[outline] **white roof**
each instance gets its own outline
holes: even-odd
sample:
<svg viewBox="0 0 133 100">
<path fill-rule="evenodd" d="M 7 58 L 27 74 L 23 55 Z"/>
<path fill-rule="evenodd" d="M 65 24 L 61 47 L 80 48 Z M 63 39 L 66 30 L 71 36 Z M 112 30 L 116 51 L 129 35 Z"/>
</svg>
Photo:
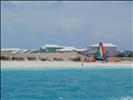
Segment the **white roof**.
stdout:
<svg viewBox="0 0 133 100">
<path fill-rule="evenodd" d="M 10 53 L 20 53 L 24 50 L 15 50 Z"/>
<path fill-rule="evenodd" d="M 63 49 L 58 50 L 61 51 L 72 51 L 74 50 L 79 51 L 83 51 L 87 49 L 78 49 L 74 47 L 66 47 Z"/>
<path fill-rule="evenodd" d="M 88 49 L 86 49 L 77 49 L 77 51 L 84 51 Z"/>
<path fill-rule="evenodd" d="M 23 50 L 19 53 L 24 53 L 28 51 L 29 50 Z"/>
<path fill-rule="evenodd" d="M 118 46 L 111 44 L 113 43 L 103 43 L 103 46 L 106 47 L 116 47 Z M 99 45 L 100 44 L 96 44 L 94 45 L 90 45 L 87 47 L 91 47 L 89 46 L 94 47 L 98 47 Z"/>
<path fill-rule="evenodd" d="M 41 46 L 40 48 L 42 49 L 46 49 L 45 46 Z"/>
<path fill-rule="evenodd" d="M 7 51 L 12 50 L 10 51 L 15 50 L 20 50 L 20 48 L 3 48 L 5 49 L 1 49 L 1 51 Z"/>
<path fill-rule="evenodd" d="M 35 49 L 28 49 L 31 51 L 38 51 Z"/>
<path fill-rule="evenodd" d="M 63 48 L 65 47 L 63 46 L 59 46 L 56 44 L 45 44 L 44 46 L 45 48 L 50 47 Z"/>
<path fill-rule="evenodd" d="M 58 50 L 61 51 L 72 51 L 77 49 L 74 47 L 66 47 L 63 49 Z"/>
</svg>

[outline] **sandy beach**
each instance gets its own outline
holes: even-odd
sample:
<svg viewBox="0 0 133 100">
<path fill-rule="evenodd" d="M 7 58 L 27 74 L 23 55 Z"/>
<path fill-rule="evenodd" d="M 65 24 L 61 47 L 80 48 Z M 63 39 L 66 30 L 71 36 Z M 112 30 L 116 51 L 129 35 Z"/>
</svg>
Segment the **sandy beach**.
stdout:
<svg viewBox="0 0 133 100">
<path fill-rule="evenodd" d="M 133 62 L 126 61 L 124 62 L 103 62 L 105 63 L 99 62 L 94 62 L 96 63 L 90 62 L 83 62 L 83 66 L 82 67 L 82 62 L 78 62 L 64 61 L 52 61 L 54 62 L 46 61 L 42 62 L 44 61 L 1 61 L 1 68 L 72 68 L 70 67 L 77 68 L 85 67 L 87 68 L 92 67 L 90 68 L 95 67 L 105 67 L 109 68 L 111 67 L 118 68 L 122 68 L 133 67 Z"/>
</svg>

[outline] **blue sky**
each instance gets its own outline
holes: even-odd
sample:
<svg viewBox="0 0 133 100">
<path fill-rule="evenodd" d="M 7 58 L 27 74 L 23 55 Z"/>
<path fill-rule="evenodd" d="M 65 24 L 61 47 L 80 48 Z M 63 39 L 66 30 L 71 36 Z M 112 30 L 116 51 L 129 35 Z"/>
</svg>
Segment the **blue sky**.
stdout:
<svg viewBox="0 0 133 100">
<path fill-rule="evenodd" d="M 77 48 L 85 48 L 89 45 L 93 44 L 97 44 L 100 40 L 101 41 L 105 43 L 112 43 L 116 45 L 117 45 L 119 50 L 130 49 L 132 49 L 132 43 L 133 45 L 132 37 L 133 39 L 132 26 L 132 17 L 133 13 L 132 12 L 133 8 L 132 7 L 133 3 L 130 1 L 125 2 L 119 1 L 107 1 L 109 2 L 101 1 L 46 1 L 2 1 L 1 18 L 1 44 L 2 48 L 12 48 L 33 49 L 37 49 L 41 46 L 45 44 L 57 44 L 63 46 L 73 46 Z"/>
</svg>

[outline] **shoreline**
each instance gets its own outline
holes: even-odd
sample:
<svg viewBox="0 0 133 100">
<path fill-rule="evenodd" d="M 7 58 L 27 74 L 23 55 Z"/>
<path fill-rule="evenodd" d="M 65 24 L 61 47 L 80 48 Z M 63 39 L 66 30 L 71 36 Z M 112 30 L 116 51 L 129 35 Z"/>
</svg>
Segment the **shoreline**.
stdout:
<svg viewBox="0 0 133 100">
<path fill-rule="evenodd" d="M 41 61 L 1 61 L 1 66 L 2 70 L 4 68 L 83 68 L 81 67 L 88 68 L 133 68 L 133 62 L 128 61 L 120 62 L 104 62 L 104 63 L 102 62 L 79 62 L 63 61 L 52 61 L 54 62 L 48 61 L 43 61 L 45 62 Z M 83 63 L 83 67 L 82 64 L 82 63 Z"/>
</svg>

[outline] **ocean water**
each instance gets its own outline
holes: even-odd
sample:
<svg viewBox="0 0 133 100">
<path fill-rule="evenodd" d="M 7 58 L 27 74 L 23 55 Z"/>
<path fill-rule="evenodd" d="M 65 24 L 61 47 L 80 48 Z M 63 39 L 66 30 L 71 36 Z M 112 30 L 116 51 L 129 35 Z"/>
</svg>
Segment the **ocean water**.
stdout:
<svg viewBox="0 0 133 100">
<path fill-rule="evenodd" d="M 1 72 L 1 100 L 133 100 L 133 82 L 132 78 L 133 74 L 132 73 L 133 69 L 131 68 L 123 68 L 125 69 L 120 68 L 116 69 L 110 68 L 71 68 L 67 69 L 59 68 L 56 69 L 52 68 L 48 68 L 40 69 L 42 68 L 38 69 L 2 69 Z"/>
</svg>

